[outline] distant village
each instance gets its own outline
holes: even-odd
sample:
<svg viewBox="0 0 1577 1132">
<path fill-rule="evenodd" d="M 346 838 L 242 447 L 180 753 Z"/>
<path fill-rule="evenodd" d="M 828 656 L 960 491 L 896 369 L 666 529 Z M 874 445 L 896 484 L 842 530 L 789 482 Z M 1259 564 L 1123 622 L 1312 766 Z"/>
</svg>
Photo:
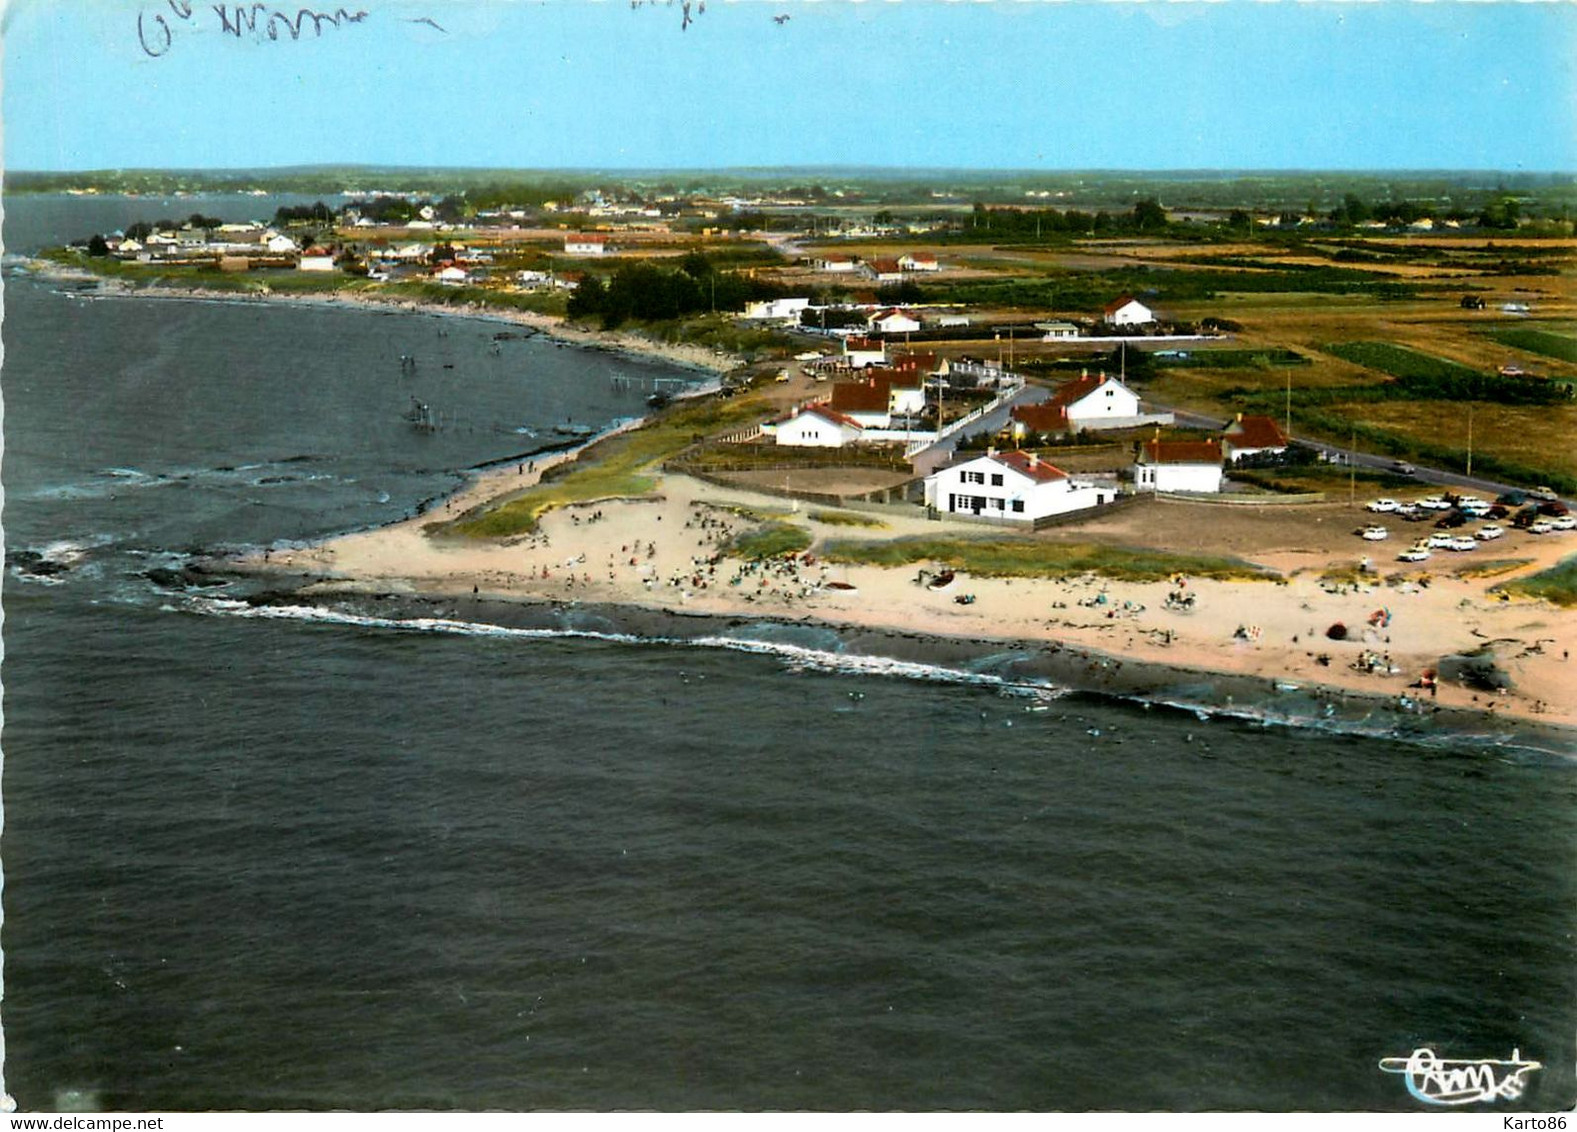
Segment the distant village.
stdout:
<svg viewBox="0 0 1577 1132">
<path fill-rule="evenodd" d="M 815 214 L 801 230 L 762 235 L 762 209 L 789 209 L 821 203 L 796 197 L 631 199 L 592 192 L 530 208 L 457 210 L 453 201 L 377 192 L 364 194 L 334 213 L 322 205 L 280 209 L 273 222 L 230 223 L 194 216 L 187 221 L 135 225 L 88 241 L 87 254 L 148 267 L 184 266 L 277 279 L 284 273 L 373 284 L 427 284 L 493 295 L 573 296 L 591 278 L 599 289 L 612 264 L 677 262 L 686 247 L 770 247 L 772 265 L 738 271 L 762 295 L 723 313 L 739 327 L 778 332 L 798 349 L 775 370 L 778 381 L 798 380 L 806 391 L 776 417 L 717 439 L 761 459 L 866 459 L 870 452 L 912 469 L 905 496 L 934 514 L 1012 526 L 1040 526 L 1143 493 L 1215 495 L 1229 488 L 1233 466 L 1289 458 L 1289 429 L 1268 415 L 1241 414 L 1222 429 L 1179 429 L 1172 413 L 1147 406 L 1125 372 L 1126 348 L 1184 360 L 1193 345 L 1232 336 L 1227 319 L 1180 323 L 1135 294 L 1112 294 L 1100 308 L 1032 322 L 964 304 L 909 299 L 914 282 L 971 277 L 970 264 L 951 260 L 946 241 L 925 240 L 979 221 L 969 214 L 901 221 L 880 210 L 873 219 Z M 1053 387 L 1015 370 L 1014 351 L 1032 342 L 1064 344 L 1091 361 Z M 1261 228 L 1331 225 L 1334 218 L 1194 212 L 1162 217 L 1169 224 L 1235 224 Z M 1340 217 L 1350 230 L 1429 231 L 1436 216 Z M 886 240 L 887 255 L 838 244 Z M 1439 217 L 1440 226 L 1461 227 L 1463 218 Z M 1527 313 L 1526 303 L 1507 303 L 1507 313 Z M 1465 295 L 1463 307 L 1485 301 Z"/>
</svg>

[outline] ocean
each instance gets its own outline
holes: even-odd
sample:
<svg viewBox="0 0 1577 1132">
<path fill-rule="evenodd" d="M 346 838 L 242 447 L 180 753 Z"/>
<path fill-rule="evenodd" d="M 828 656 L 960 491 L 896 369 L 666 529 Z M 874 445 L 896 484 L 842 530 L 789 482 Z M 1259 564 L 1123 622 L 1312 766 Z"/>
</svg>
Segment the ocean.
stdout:
<svg viewBox="0 0 1577 1132">
<path fill-rule="evenodd" d="M 4 834 L 5 1087 L 22 1109 L 692 1109 L 1407 1110 L 1425 1108 L 1378 1062 L 1429 1047 L 1441 1058 L 1538 1060 L 1522 1093 L 1477 1108 L 1548 1112 L 1577 1102 L 1570 1043 L 1577 1028 L 1577 761 L 1557 744 L 1207 715 L 1000 676 L 1001 664 L 897 663 L 858 654 L 840 634 L 756 624 L 728 639 L 676 640 L 581 611 L 576 631 L 510 628 L 476 610 L 377 616 L 299 606 L 260 607 L 148 577 L 204 552 L 292 543 L 405 516 L 458 485 L 461 471 L 560 442 L 553 427 L 635 416 L 656 379 L 699 376 L 629 357 L 510 337 L 489 320 L 235 302 L 109 297 L 10 272 L 4 282 Z M 25 196 L 6 201 L 5 244 L 13 253 L 169 212 L 270 216 L 277 201 L 235 196 L 169 202 Z M 445 427 L 421 433 L 403 418 L 413 397 L 433 406 Z"/>
</svg>

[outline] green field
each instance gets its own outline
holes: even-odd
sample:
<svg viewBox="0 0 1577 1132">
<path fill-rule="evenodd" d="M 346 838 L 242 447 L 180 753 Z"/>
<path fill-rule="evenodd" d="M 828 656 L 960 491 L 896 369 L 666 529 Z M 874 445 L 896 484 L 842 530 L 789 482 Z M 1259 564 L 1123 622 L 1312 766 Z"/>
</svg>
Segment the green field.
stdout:
<svg viewBox="0 0 1577 1132">
<path fill-rule="evenodd" d="M 1367 368 L 1379 370 L 1403 381 L 1463 381 L 1482 377 L 1481 373 L 1471 367 L 1429 355 L 1404 347 L 1382 342 L 1363 341 L 1325 345 L 1325 351 L 1342 359 Z"/>
<path fill-rule="evenodd" d="M 770 558 L 800 553 L 807 549 L 813 541 L 810 533 L 800 527 L 785 523 L 769 523 L 763 527 L 737 535 L 726 545 L 725 552 L 741 558 L 756 559 Z"/>
<path fill-rule="evenodd" d="M 1577 338 L 1544 330 L 1517 328 L 1489 332 L 1488 336 L 1494 340 L 1510 347 L 1572 363 L 1577 363 Z"/>
</svg>

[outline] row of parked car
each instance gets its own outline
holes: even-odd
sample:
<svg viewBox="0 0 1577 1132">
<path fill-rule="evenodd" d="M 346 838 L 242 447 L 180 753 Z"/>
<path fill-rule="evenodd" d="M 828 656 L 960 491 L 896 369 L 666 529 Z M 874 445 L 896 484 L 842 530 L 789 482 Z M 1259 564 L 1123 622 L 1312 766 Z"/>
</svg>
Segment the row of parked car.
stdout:
<svg viewBox="0 0 1577 1132">
<path fill-rule="evenodd" d="M 1394 515 L 1407 521 L 1424 521 L 1436 515 L 1437 534 L 1417 540 L 1412 547 L 1398 555 L 1399 560 L 1415 562 L 1429 559 L 1433 550 L 1471 551 L 1480 544 L 1504 537 L 1507 529 L 1499 522 L 1489 522 L 1472 535 L 1447 533 L 1474 521 L 1509 520 L 1512 527 L 1538 535 L 1577 529 L 1577 519 L 1553 496 L 1531 504 L 1523 493 L 1509 492 L 1492 503 L 1473 496 L 1450 494 L 1431 496 L 1409 504 L 1386 498 L 1371 501 L 1367 506 L 1372 513 Z M 1388 529 L 1378 524 L 1368 524 L 1356 532 L 1367 541 L 1379 541 L 1390 537 Z"/>
</svg>

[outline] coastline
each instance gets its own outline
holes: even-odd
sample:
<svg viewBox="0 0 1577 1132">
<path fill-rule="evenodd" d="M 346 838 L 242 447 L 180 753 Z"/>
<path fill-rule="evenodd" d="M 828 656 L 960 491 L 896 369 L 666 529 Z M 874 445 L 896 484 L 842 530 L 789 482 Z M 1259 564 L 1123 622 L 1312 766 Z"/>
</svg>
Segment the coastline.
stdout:
<svg viewBox="0 0 1577 1132">
<path fill-rule="evenodd" d="M 1384 720 L 1384 730 L 1496 735 L 1513 726 L 1560 736 L 1553 744 L 1570 747 L 1577 725 L 1565 653 L 1577 640 L 1577 614 L 1541 603 L 1488 601 L 1482 581 L 1453 578 L 1399 591 L 1329 586 L 1306 568 L 1275 581 L 1187 580 L 1198 608 L 1185 614 L 1163 607 L 1174 582 L 1116 582 L 1089 575 L 1056 579 L 961 576 L 942 594 L 914 584 L 914 567 L 815 564 L 764 569 L 718 553 L 729 535 L 749 526 L 739 509 L 779 510 L 815 533 L 814 556 L 825 539 L 847 534 L 784 506 L 787 501 L 665 473 L 652 496 L 577 504 L 547 512 L 535 533 L 495 543 L 431 535 L 430 524 L 531 483 L 548 465 L 579 456 L 580 448 L 540 460 L 532 476 L 508 467 L 483 473 L 428 515 L 309 545 L 213 562 L 212 569 L 252 576 L 265 590 L 264 603 L 302 604 L 381 617 L 440 617 L 551 630 L 585 629 L 657 640 L 712 637 L 743 625 L 768 626 L 765 639 L 836 655 L 991 667 L 1068 689 L 1313 725 Z M 1497 693 L 1442 679 L 1431 694 L 1417 679 L 1443 657 L 1488 645 L 1513 686 Z M 1309 632 L 1341 618 L 1358 623 L 1383 602 L 1396 621 L 1339 643 Z M 919 516 L 886 520 L 893 537 L 939 527 Z M 1394 671 L 1376 672 L 1353 665 L 1364 654 L 1383 656 Z"/>
<path fill-rule="evenodd" d="M 1484 583 L 1452 578 L 1398 595 L 1371 585 L 1333 596 L 1316 574 L 1335 560 L 1290 550 L 1257 558 L 1285 576 L 1283 582 L 1191 580 L 1200 610 L 1184 615 L 1162 609 L 1172 583 L 1110 583 L 1092 575 L 1066 579 L 960 577 L 956 592 L 934 596 L 911 583 L 915 567 L 821 566 L 780 585 L 761 571 L 730 587 L 714 574 L 742 570 L 740 559 L 717 557 L 724 537 L 750 524 L 729 518 L 736 506 L 783 516 L 810 528 L 817 557 L 825 541 L 850 531 L 817 524 L 781 497 L 663 474 L 652 496 L 565 506 L 543 516 L 539 533 L 493 544 L 429 536 L 434 517 L 452 517 L 531 486 L 549 466 L 578 457 L 595 442 L 640 424 L 634 420 L 562 449 L 523 458 L 474 469 L 459 490 L 388 526 L 212 564 L 286 589 L 287 599 L 339 610 L 380 603 L 409 610 L 397 621 L 467 601 L 508 622 L 556 632 L 592 611 L 613 635 L 686 641 L 751 624 L 776 626 L 789 637 L 830 633 L 838 655 L 900 660 L 915 655 L 976 666 L 994 655 L 1020 654 L 1004 670 L 1065 688 L 1219 713 L 1259 713 L 1307 724 L 1384 718 L 1387 727 L 1439 729 L 1443 720 L 1464 734 L 1494 734 L 1509 721 L 1558 735 L 1577 730 L 1577 709 L 1563 656 L 1577 641 L 1577 613 L 1540 603 L 1487 601 Z M 194 288 L 136 286 L 40 261 L 29 262 L 48 281 L 95 280 L 98 296 L 295 305 L 473 318 L 522 327 L 575 346 L 625 352 L 716 373 L 740 361 L 713 351 L 653 342 L 638 335 L 583 331 L 554 316 L 342 295 L 245 295 Z M 1513 688 L 1499 694 L 1442 680 L 1431 695 L 1417 679 L 1443 657 L 1497 644 L 1497 663 L 1514 675 Z M 1381 602 L 1396 604 L 1404 622 L 1339 644 L 1317 638 L 1333 620 L 1359 624 Z M 929 522 L 916 515 L 883 520 L 887 537 L 944 533 L 976 537 L 990 532 Z M 1385 659 L 1383 673 L 1353 667 L 1359 653 Z M 1551 542 L 1539 569 L 1559 559 L 1559 545 Z M 964 607 L 951 599 L 967 590 L 973 601 Z"/>
<path fill-rule="evenodd" d="M 459 307 L 402 297 L 346 292 L 286 294 L 240 292 L 148 282 L 138 285 L 33 257 L 24 257 L 20 266 L 27 274 L 49 282 L 64 283 L 94 281 L 98 286 L 91 298 L 130 298 L 292 306 L 320 309 L 354 309 L 377 313 L 402 313 L 473 319 L 524 328 L 558 343 L 653 360 L 719 375 L 746 364 L 743 358 L 705 347 L 679 343 L 660 342 L 632 332 L 589 330 L 573 325 L 564 317 L 537 312 L 471 306 Z"/>
</svg>

